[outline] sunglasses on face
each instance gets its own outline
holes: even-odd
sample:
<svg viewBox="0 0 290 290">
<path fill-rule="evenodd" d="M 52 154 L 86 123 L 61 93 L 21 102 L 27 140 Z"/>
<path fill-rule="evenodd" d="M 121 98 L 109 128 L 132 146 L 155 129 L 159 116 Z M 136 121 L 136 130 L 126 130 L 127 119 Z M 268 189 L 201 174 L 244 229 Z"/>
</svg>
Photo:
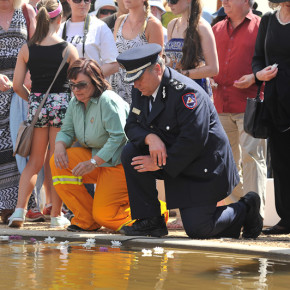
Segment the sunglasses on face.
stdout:
<svg viewBox="0 0 290 290">
<path fill-rule="evenodd" d="M 78 4 L 79 4 L 83 1 L 84 1 L 85 4 L 87 4 L 91 3 L 91 0 L 76 0 L 72 0 L 73 3 Z"/>
<path fill-rule="evenodd" d="M 179 0 L 167 0 L 168 4 L 174 5 L 178 3 Z"/>
<path fill-rule="evenodd" d="M 110 14 L 114 14 L 116 11 L 117 10 L 109 9 L 100 9 L 99 12 L 99 14 L 107 15 Z"/>
<path fill-rule="evenodd" d="M 85 89 L 88 85 L 88 83 L 87 82 L 83 82 L 75 83 L 69 82 L 69 86 L 72 91 L 77 90 L 75 89 L 80 90 Z"/>
</svg>

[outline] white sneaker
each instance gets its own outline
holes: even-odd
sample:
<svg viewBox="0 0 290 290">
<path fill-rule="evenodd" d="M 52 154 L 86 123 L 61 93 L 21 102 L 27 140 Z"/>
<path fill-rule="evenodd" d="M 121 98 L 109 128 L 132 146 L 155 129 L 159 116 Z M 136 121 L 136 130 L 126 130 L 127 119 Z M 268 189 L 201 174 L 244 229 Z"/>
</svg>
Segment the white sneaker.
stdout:
<svg viewBox="0 0 290 290">
<path fill-rule="evenodd" d="M 63 213 L 61 213 L 61 215 L 57 217 L 51 217 L 51 222 L 50 227 L 66 227 L 70 225 L 71 224 L 69 220 L 68 219 L 64 217 Z"/>
<path fill-rule="evenodd" d="M 11 227 L 19 228 L 22 227 L 23 224 L 25 219 L 26 212 L 27 211 L 21 208 L 16 208 L 14 212 L 8 219 L 9 221 L 8 226 Z"/>
</svg>

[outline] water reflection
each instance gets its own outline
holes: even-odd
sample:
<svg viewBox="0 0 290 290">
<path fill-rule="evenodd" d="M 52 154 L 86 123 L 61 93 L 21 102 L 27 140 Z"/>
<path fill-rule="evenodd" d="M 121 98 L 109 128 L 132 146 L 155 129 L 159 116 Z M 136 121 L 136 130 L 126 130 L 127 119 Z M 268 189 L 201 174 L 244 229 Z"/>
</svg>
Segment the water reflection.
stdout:
<svg viewBox="0 0 290 290">
<path fill-rule="evenodd" d="M 128 250 L 124 247 L 116 248 L 93 247 L 89 249 L 84 249 L 80 243 L 70 243 L 68 247 L 57 244 L 32 243 L 21 241 L 11 241 L 7 242 L 0 242 L 0 259 L 1 263 L 0 280 L 0 289 L 47 289 L 161 289 L 288 289 L 290 282 L 289 274 L 290 266 L 289 262 L 278 261 L 260 257 L 241 255 L 202 252 L 198 251 L 176 251 L 171 259 L 165 254 L 157 254 L 153 252 L 152 256 L 143 256 L 140 248 L 135 248 Z"/>
</svg>

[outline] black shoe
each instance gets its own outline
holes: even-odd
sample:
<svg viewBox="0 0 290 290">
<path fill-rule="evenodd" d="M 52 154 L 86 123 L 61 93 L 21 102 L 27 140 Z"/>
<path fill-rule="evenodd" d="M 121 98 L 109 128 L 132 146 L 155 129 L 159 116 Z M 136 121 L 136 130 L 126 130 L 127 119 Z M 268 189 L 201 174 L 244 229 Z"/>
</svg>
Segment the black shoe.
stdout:
<svg viewBox="0 0 290 290">
<path fill-rule="evenodd" d="M 259 213 L 260 209 L 260 198 L 258 194 L 254 192 L 250 192 L 240 199 L 240 202 L 242 202 L 246 205 L 247 209 L 247 212 L 245 221 L 243 227 L 243 235 L 242 233 L 243 238 L 250 239 L 256 239 L 260 234 L 262 230 L 263 226 L 263 219 Z"/>
<path fill-rule="evenodd" d="M 120 231 L 120 233 L 124 234 L 127 236 L 146 236 L 159 237 L 164 236 L 168 234 L 168 232 L 164 218 L 164 216 L 160 216 L 158 217 L 154 217 L 137 220 L 132 226 L 123 226 Z"/>
<path fill-rule="evenodd" d="M 263 230 L 262 231 L 263 234 L 268 235 L 276 235 L 289 234 L 290 232 L 290 228 L 282 226 L 281 226 L 277 224 L 278 225 L 276 225 L 272 227 L 267 228 Z"/>
<path fill-rule="evenodd" d="M 83 229 L 79 227 L 76 225 L 69 225 L 67 228 L 68 231 L 74 232 L 85 231 L 90 231 L 88 232 L 93 231 L 97 231 L 99 228 L 91 230 L 89 230 Z"/>
</svg>

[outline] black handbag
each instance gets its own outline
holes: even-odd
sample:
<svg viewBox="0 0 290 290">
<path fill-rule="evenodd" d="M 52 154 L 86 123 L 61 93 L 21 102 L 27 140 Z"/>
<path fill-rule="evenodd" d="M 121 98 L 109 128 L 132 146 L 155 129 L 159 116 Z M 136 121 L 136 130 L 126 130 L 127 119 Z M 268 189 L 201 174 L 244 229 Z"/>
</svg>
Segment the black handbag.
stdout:
<svg viewBox="0 0 290 290">
<path fill-rule="evenodd" d="M 244 117 L 244 131 L 250 135 L 255 138 L 266 139 L 268 138 L 268 128 L 263 119 L 265 107 L 264 101 L 260 99 L 261 84 L 258 88 L 258 89 L 256 98 L 247 98 L 247 102 Z M 266 47 L 266 43 L 268 35 L 268 30 L 273 16 L 271 14 L 268 21 L 266 34 L 264 44 L 264 48 L 266 63 L 266 65 L 269 65 L 269 62 Z"/>
<path fill-rule="evenodd" d="M 263 119 L 263 115 L 265 107 L 264 108 L 265 104 L 260 98 L 260 94 L 261 86 L 259 86 L 256 98 L 247 98 L 246 111 L 245 109 L 244 120 L 244 131 L 250 135 L 255 138 L 266 139 L 268 138 L 268 128 Z"/>
</svg>

